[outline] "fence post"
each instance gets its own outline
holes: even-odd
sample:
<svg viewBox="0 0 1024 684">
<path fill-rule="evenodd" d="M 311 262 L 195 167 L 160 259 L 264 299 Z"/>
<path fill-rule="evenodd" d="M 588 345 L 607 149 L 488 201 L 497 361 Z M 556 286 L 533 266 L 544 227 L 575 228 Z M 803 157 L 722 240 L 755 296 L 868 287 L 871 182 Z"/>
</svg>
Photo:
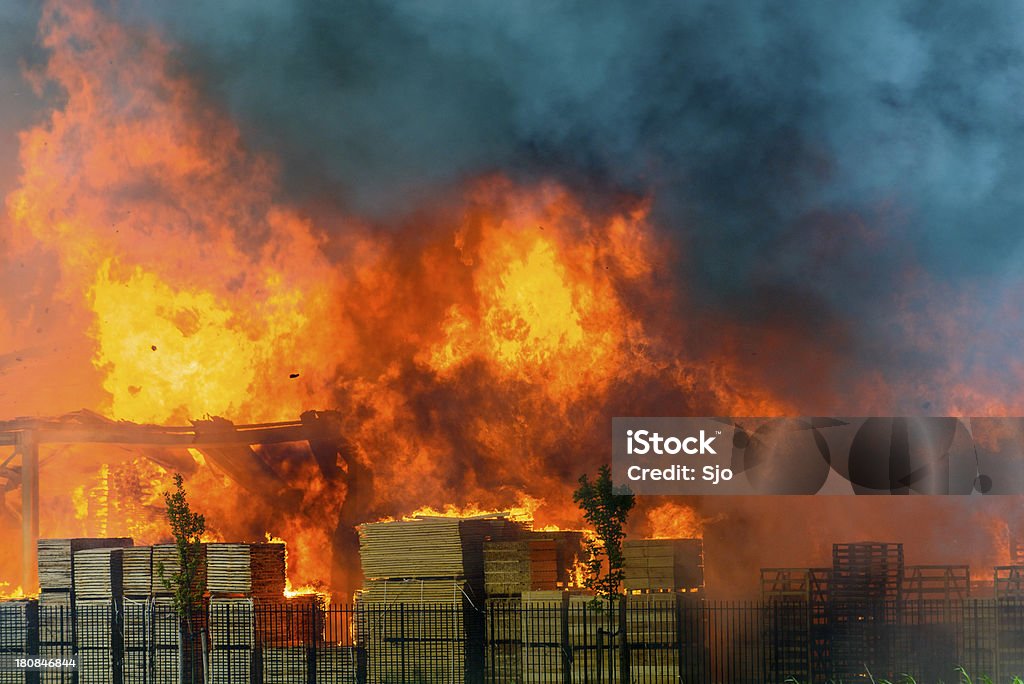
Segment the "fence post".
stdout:
<svg viewBox="0 0 1024 684">
<path fill-rule="evenodd" d="M 627 634 L 627 624 L 628 594 L 623 594 L 620 598 L 619 625 L 619 648 L 620 679 L 623 684 L 629 684 L 630 680 L 630 652 Z"/>
<path fill-rule="evenodd" d="M 570 641 L 569 624 L 569 596 L 568 592 L 562 592 L 561 617 L 561 640 L 562 678 L 563 684 L 572 684 L 572 646 Z M 584 633 L 587 625 L 583 625 Z"/>
<path fill-rule="evenodd" d="M 407 681 L 406 654 L 405 603 L 399 603 L 400 615 L 400 640 L 401 646 L 400 655 L 402 678 L 402 682 Z"/>
</svg>

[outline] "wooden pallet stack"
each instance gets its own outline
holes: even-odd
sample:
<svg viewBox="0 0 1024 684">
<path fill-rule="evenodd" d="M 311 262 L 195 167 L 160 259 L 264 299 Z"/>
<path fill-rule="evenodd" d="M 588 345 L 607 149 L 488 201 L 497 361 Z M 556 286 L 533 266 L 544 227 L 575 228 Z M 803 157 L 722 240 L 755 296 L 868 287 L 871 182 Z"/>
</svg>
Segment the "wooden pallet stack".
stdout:
<svg viewBox="0 0 1024 684">
<path fill-rule="evenodd" d="M 52 659 L 71 659 L 74 654 L 74 630 L 72 590 L 42 590 L 39 596 L 39 654 L 41 658 Z M 67 673 L 52 671 L 43 671 L 39 680 L 45 684 L 56 684 L 71 681 L 71 676 Z"/>
<path fill-rule="evenodd" d="M 118 651 L 115 639 L 115 603 L 112 598 L 100 599 L 77 599 L 74 614 L 76 654 L 79 684 L 113 684 L 120 681 Z"/>
<path fill-rule="evenodd" d="M 525 531 L 524 525 L 497 514 L 470 518 L 424 517 L 408 520 L 367 524 L 360 527 L 360 556 L 366 582 L 356 598 L 359 626 L 367 649 L 369 682 L 382 682 L 404 677 L 417 677 L 425 682 L 457 682 L 483 680 L 483 622 L 480 617 L 484 604 L 484 544 L 488 541 L 513 541 Z"/>
<path fill-rule="evenodd" d="M 239 682 L 247 682 L 251 679 L 255 644 L 254 603 L 251 598 L 235 597 L 231 598 L 211 598 L 209 606 L 209 623 L 211 643 L 209 658 L 211 684 L 235 684 Z"/>
<path fill-rule="evenodd" d="M 607 648 L 609 641 L 602 633 L 618 630 L 621 600 L 609 609 L 607 602 L 595 602 L 594 595 L 561 591 L 530 591 L 522 595 L 522 622 L 521 681 L 530 684 L 553 684 L 563 682 L 568 667 L 572 681 L 601 681 L 609 677 L 609 667 L 617 674 L 619 666 L 617 650 Z M 565 654 L 571 652 L 575 655 L 570 662 L 566 661 Z M 602 638 L 606 649 L 598 648 Z M 599 660 L 598 653 L 603 653 L 604 657 Z"/>
<path fill-rule="evenodd" d="M 180 674 L 178 643 L 179 619 L 174 607 L 173 600 L 169 597 L 155 597 L 151 603 L 150 616 L 152 640 L 151 663 L 152 681 L 156 684 L 179 684 Z"/>
<path fill-rule="evenodd" d="M 325 628 L 324 610 L 327 598 L 320 594 L 303 594 L 285 597 L 276 601 L 258 601 L 255 606 L 255 634 L 257 647 L 307 647 L 311 645 L 323 643 Z"/>
<path fill-rule="evenodd" d="M 152 592 L 153 576 L 153 548 L 149 546 L 132 546 L 122 550 L 121 556 L 122 560 L 122 588 L 124 597 L 142 598 L 150 596 Z"/>
<path fill-rule="evenodd" d="M 133 546 L 121 550 L 122 584 L 123 599 L 122 606 L 122 675 L 124 684 L 148 684 L 153 651 L 151 597 L 153 576 L 152 546 Z"/>
<path fill-rule="evenodd" d="M 701 592 L 704 585 L 702 539 L 659 539 L 655 540 L 630 540 L 623 543 L 624 567 L 624 588 L 629 592 Z"/>
<path fill-rule="evenodd" d="M 286 570 L 285 547 L 284 543 L 216 543 L 207 545 L 207 557 L 208 589 L 212 596 L 244 596 L 264 600 L 280 600 L 284 595 Z"/>
<path fill-rule="evenodd" d="M 126 596 L 122 600 L 122 675 L 124 684 L 148 684 L 153 641 L 152 634 L 152 605 L 148 597 L 130 598 Z"/>
<path fill-rule="evenodd" d="M 30 632 L 34 630 L 37 624 L 38 605 L 36 600 L 32 599 L 0 601 L 0 658 L 7 658 L 17 656 L 23 656 L 30 653 L 33 647 L 30 637 Z M 26 684 L 28 674 L 21 672 L 0 670 L 0 684 Z"/>
<path fill-rule="evenodd" d="M 330 644 L 316 648 L 315 663 L 315 684 L 357 684 L 358 678 L 358 655 L 356 647 Z"/>
<path fill-rule="evenodd" d="M 583 558 L 582 543 L 582 533 L 573 531 L 558 531 L 554 532 L 525 532 L 519 541 L 492 541 L 484 543 L 484 573 L 485 591 L 488 596 L 516 596 L 525 591 L 552 590 L 571 587 L 573 583 L 572 571 L 577 562 Z"/>
<path fill-rule="evenodd" d="M 308 681 L 309 649 L 305 647 L 289 646 L 263 646 L 259 651 L 261 662 L 262 684 L 289 684 L 302 683 Z"/>
<path fill-rule="evenodd" d="M 168 579 L 180 571 L 180 565 L 177 547 L 173 544 L 159 544 L 152 547 L 152 557 L 151 574 L 152 580 L 150 594 L 154 596 L 168 596 L 173 594 L 173 590 L 168 588 L 164 582 L 164 578 Z M 207 544 L 200 544 L 200 566 L 195 581 L 195 589 L 201 594 L 207 591 Z M 159 571 L 162 566 L 163 574 Z"/>
<path fill-rule="evenodd" d="M 132 546 L 133 542 L 131 538 L 60 538 L 56 539 L 41 539 L 37 541 L 38 574 L 40 586 L 39 607 L 39 653 L 41 657 L 67 659 L 73 656 L 77 639 L 76 620 L 76 554 L 87 550 L 119 549 Z M 84 580 L 87 593 L 94 598 L 103 590 L 102 577 L 98 578 L 101 586 L 93 586 L 95 567 L 90 567 Z M 43 683 L 68 681 L 68 672 L 43 672 L 40 679 Z M 105 629 L 96 638 L 102 641 L 105 635 Z M 111 599 L 113 591 L 104 598 Z M 81 638 L 90 638 L 88 634 L 83 634 Z"/>
<path fill-rule="evenodd" d="M 624 597 L 624 602 L 627 641 L 631 644 L 630 655 L 630 670 L 633 681 L 650 682 L 654 684 L 677 682 L 679 677 L 679 664 L 680 640 L 684 637 L 682 645 L 684 649 L 691 648 L 699 643 L 698 626 L 694 624 L 680 630 L 680 617 L 684 616 L 679 610 L 679 602 L 688 598 L 675 593 L 652 593 Z"/>
</svg>

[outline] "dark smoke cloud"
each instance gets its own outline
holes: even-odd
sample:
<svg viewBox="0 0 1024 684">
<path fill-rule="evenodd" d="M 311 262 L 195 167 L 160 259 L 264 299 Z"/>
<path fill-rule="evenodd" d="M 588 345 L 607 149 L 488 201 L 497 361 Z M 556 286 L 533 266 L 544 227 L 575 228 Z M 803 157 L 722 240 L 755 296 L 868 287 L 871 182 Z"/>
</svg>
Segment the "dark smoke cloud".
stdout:
<svg viewBox="0 0 1024 684">
<path fill-rule="evenodd" d="M 1024 209 L 1021 103 L 1024 96 L 1023 9 L 1018 3 L 859 2 L 515 3 L 266 2 L 171 4 L 142 0 L 118 11 L 141 23 L 154 23 L 180 47 L 180 66 L 196 75 L 206 94 L 241 123 L 249 141 L 283 161 L 285 186 L 294 194 L 333 194 L 352 210 L 388 221 L 481 172 L 499 171 L 524 177 L 554 176 L 598 190 L 653 192 L 658 222 L 683 240 L 686 278 L 698 299 L 749 318 L 752 326 L 787 315 L 822 344 L 836 343 L 834 319 L 846 320 L 845 335 L 893 340 L 903 334 L 892 292 L 906 287 L 909 270 L 917 287 L 982 280 L 980 291 L 1003 286 L 1020 261 L 1018 219 Z M 888 351 L 866 344 L 860 352 L 866 364 L 892 362 Z"/>
<path fill-rule="evenodd" d="M 389 222 L 481 173 L 499 171 L 519 177 L 555 176 L 600 194 L 613 189 L 653 194 L 660 227 L 677 233 L 684 247 L 680 268 L 698 303 L 729 308 L 753 326 L 787 317 L 813 341 L 836 345 L 836 319 L 844 321 L 843 335 L 861 339 L 857 352 L 866 366 L 895 362 L 888 347 L 869 344 L 906 335 L 893 291 L 975 282 L 982 323 L 992 317 L 985 292 L 1003 291 L 1019 269 L 1024 139 L 1019 107 L 1024 99 L 1023 7 L 1014 2 L 688 2 L 684 3 L 568 2 L 481 3 L 303 2 L 169 3 L 135 0 L 112 10 L 123 20 L 154 26 L 178 47 L 179 67 L 196 76 L 206 96 L 240 123 L 250 143 L 282 161 L 284 188 L 299 196 L 331 196 L 355 212 Z M 17 62 L 31 54 L 37 6 L 6 3 L 0 13 L 4 121 L 26 121 L 26 86 L 17 77 Z M 0 149 L 11 160 L 14 141 L 4 137 Z"/>
</svg>

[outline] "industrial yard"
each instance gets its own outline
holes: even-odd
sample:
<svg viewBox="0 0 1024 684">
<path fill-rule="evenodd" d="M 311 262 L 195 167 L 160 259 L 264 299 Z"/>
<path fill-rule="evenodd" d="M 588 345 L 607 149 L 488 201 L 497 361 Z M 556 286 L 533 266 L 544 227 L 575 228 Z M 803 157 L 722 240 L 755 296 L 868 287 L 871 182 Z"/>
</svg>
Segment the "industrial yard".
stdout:
<svg viewBox="0 0 1024 684">
<path fill-rule="evenodd" d="M 176 684 L 182 680 L 215 684 L 400 683 L 740 682 L 849 680 L 870 671 L 877 678 L 910 672 L 920 681 L 949 680 L 956 666 L 998 678 L 1024 670 L 1024 566 L 995 567 L 992 579 L 972 577 L 967 566 L 914 565 L 905 560 L 901 543 L 836 543 L 830 567 L 761 569 L 759 601 L 711 601 L 704 590 L 702 542 L 698 539 L 628 540 L 624 547 L 626 576 L 623 593 L 610 602 L 584 590 L 579 572 L 583 551 L 581 532 L 533 530 L 530 523 L 497 514 L 468 517 L 419 517 L 360 526 L 360 557 L 365 579 L 351 602 L 331 602 L 323 594 L 286 592 L 286 547 L 277 542 L 203 544 L 202 601 L 184 631 L 157 568 L 172 569 L 177 555 L 174 545 L 135 546 L 129 538 L 41 539 L 38 543 L 39 595 L 0 602 L 0 651 L 76 662 L 76 669 L 0 673 L 0 683 L 63 682 L 118 684 Z"/>
</svg>

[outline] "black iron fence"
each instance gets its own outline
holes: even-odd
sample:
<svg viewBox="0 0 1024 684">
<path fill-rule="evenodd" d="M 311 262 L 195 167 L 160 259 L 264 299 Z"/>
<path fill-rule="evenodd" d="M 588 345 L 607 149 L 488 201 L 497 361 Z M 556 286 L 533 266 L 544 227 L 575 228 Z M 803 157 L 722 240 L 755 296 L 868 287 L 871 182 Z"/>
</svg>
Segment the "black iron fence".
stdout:
<svg viewBox="0 0 1024 684">
<path fill-rule="evenodd" d="M 1024 600 L 992 600 L 885 602 L 862 606 L 809 606 L 803 602 L 704 602 L 681 594 L 633 596 L 613 604 L 573 596 L 541 603 L 497 598 L 477 607 L 468 601 L 454 605 L 381 604 L 353 606 L 258 604 L 242 599 L 210 605 L 183 623 L 169 606 L 149 601 L 79 602 L 73 606 L 28 604 L 22 611 L 0 607 L 0 649 L 3 653 L 75 660 L 76 668 L 55 668 L 37 672 L 0 671 L 0 683 L 53 682 L 72 684 L 178 684 L 184 670 L 186 681 L 209 684 L 397 684 L 401 683 L 574 684 L 750 683 L 897 680 L 906 672 L 922 684 L 958 680 L 955 667 L 1002 682 L 1024 673 Z"/>
</svg>

